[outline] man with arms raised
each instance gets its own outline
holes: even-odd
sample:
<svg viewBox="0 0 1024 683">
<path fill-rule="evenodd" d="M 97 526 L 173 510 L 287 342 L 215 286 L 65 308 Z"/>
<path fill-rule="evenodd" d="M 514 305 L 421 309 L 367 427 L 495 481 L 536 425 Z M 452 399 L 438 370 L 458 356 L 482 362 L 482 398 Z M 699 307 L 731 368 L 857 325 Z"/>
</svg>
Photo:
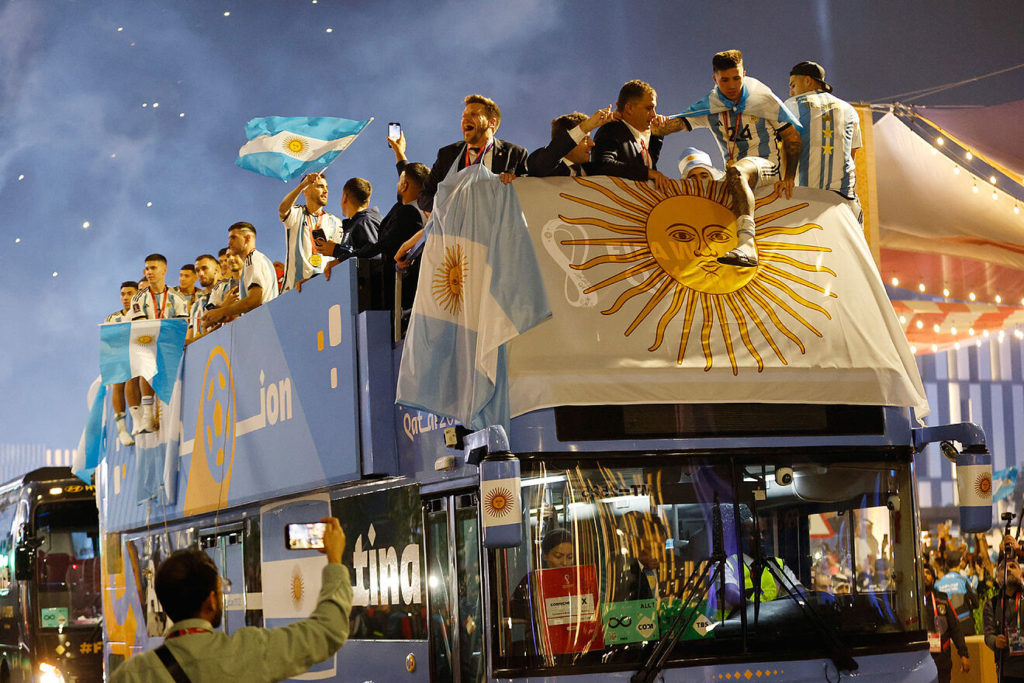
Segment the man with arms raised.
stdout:
<svg viewBox="0 0 1024 683">
<path fill-rule="evenodd" d="M 271 260 L 264 254 L 255 248 L 256 230 L 252 224 L 243 221 L 233 224 L 229 229 L 229 250 L 244 261 L 239 280 L 237 300 L 225 303 L 218 307 L 207 311 L 202 318 L 202 326 L 212 326 L 247 312 L 275 298 L 278 294 L 276 275 Z"/>
<path fill-rule="evenodd" d="M 530 153 L 527 163 L 528 174 L 533 177 L 566 176 L 579 176 L 592 175 L 591 152 L 595 144 L 588 133 L 612 119 L 612 106 L 596 111 L 590 118 L 581 112 L 575 112 L 558 117 L 551 122 L 551 141 L 547 146 L 537 149 Z"/>
<path fill-rule="evenodd" d="M 602 126 L 595 135 L 592 157 L 593 174 L 621 177 L 639 181 L 653 180 L 660 192 L 669 192 L 673 182 L 657 170 L 657 164 L 665 135 L 681 130 L 682 126 L 656 114 L 657 93 L 648 83 L 638 80 L 631 80 L 624 84 L 620 90 L 616 104 L 616 120 Z"/>
<path fill-rule="evenodd" d="M 112 406 L 114 410 L 119 440 L 125 447 L 133 445 L 134 441 L 126 426 L 125 417 L 125 383 L 111 384 L 111 396 Z M 137 283 L 133 281 L 126 281 L 121 283 L 120 290 L 121 310 L 110 314 L 106 317 L 104 324 L 128 322 L 132 298 L 138 293 Z"/>
<path fill-rule="evenodd" d="M 726 180 L 734 199 L 733 210 L 737 217 L 737 247 L 718 259 L 721 263 L 742 267 L 756 267 L 757 261 L 753 212 L 755 201 L 753 189 L 772 182 L 787 198 L 791 197 L 801 143 L 796 120 L 785 106 L 765 84 L 746 75 L 740 50 L 729 50 L 715 54 L 712 60 L 714 87 L 710 94 L 675 117 L 689 130 L 699 127 L 709 128 L 719 145 L 727 165 Z M 774 141 L 781 138 L 785 155 L 784 176 L 780 171 L 779 154 Z"/>
<path fill-rule="evenodd" d="M 527 151 L 518 145 L 496 138 L 495 134 L 501 122 L 501 112 L 494 101 L 481 95 L 475 94 L 467 96 L 461 122 L 463 141 L 453 143 L 438 150 L 437 158 L 432 167 L 428 178 L 419 197 L 418 204 L 426 212 L 432 211 L 437 185 L 451 174 L 478 162 L 496 174 L 504 173 L 518 176 L 527 175 Z M 399 161 L 399 171 L 404 166 L 404 162 Z"/>
<path fill-rule="evenodd" d="M 785 104 L 800 123 L 801 148 L 796 179 L 796 185 L 834 191 L 846 199 L 856 203 L 856 176 L 853 155 L 862 144 L 859 116 L 852 106 L 832 94 L 833 87 L 825 81 L 825 69 L 816 63 L 808 61 L 799 63 L 792 68 L 789 80 L 790 97 Z M 858 205 L 854 213 L 861 213 Z"/>
<path fill-rule="evenodd" d="M 336 239 L 341 232 L 341 219 L 325 210 L 328 202 L 328 184 L 323 173 L 311 173 L 306 175 L 298 185 L 283 198 L 279 206 L 279 216 L 286 230 L 287 252 L 285 262 L 284 291 L 292 289 L 297 281 L 308 279 L 324 271 L 324 257 L 315 251 L 313 231 L 322 230 L 326 239 Z M 305 197 L 305 204 L 296 206 L 295 202 L 300 192 Z"/>
<path fill-rule="evenodd" d="M 222 620 L 223 610 L 222 586 L 217 567 L 205 552 L 197 548 L 177 551 L 161 564 L 155 575 L 155 590 L 165 612 L 174 622 L 165 633 L 163 646 L 134 656 L 113 670 L 112 683 L 142 683 L 189 680 L 195 683 L 214 681 L 243 681 L 247 683 L 269 683 L 294 677 L 332 656 L 348 639 L 352 591 L 348 569 L 341 564 L 346 538 L 338 520 L 331 517 L 321 520 L 326 526 L 323 552 L 327 557 L 317 604 L 309 618 L 278 628 L 242 627 L 229 636 L 218 629 Z"/>
<path fill-rule="evenodd" d="M 130 317 L 132 321 L 154 319 L 184 318 L 188 316 L 187 300 L 173 288 L 168 287 L 165 282 L 167 267 L 166 258 L 160 254 L 151 254 L 145 258 L 144 274 L 149 287 L 134 296 L 131 303 Z M 132 434 L 148 433 L 157 430 L 157 425 L 154 410 L 154 392 L 148 381 L 141 377 L 137 377 L 126 382 L 125 391 L 133 423 Z"/>
</svg>

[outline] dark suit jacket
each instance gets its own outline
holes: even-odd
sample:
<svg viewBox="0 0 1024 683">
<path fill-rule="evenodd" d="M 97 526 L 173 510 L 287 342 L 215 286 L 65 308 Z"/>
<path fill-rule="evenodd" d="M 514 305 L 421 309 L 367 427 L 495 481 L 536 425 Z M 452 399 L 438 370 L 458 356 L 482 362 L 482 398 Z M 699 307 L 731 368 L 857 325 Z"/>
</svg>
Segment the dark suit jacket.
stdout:
<svg viewBox="0 0 1024 683">
<path fill-rule="evenodd" d="M 393 300 L 395 263 L 394 257 L 401 245 L 424 227 L 422 215 L 415 205 L 396 203 L 380 223 L 378 241 L 357 251 L 354 255 L 359 258 L 372 258 L 383 254 L 383 268 L 382 299 L 383 303 L 390 306 Z M 403 308 L 408 309 L 412 307 L 416 289 L 420 263 L 418 259 L 407 269 L 403 278 L 402 298 Z"/>
<path fill-rule="evenodd" d="M 465 167 L 465 155 L 466 143 L 461 141 L 441 148 L 433 165 L 429 176 L 421 191 L 418 201 L 420 207 L 425 211 L 432 211 L 434 195 L 438 184 L 445 179 L 453 164 L 458 160 L 458 171 Z M 528 154 L 524 148 L 509 142 L 495 138 L 490 169 L 493 173 L 510 172 L 521 177 L 527 174 L 526 162 Z M 399 170 L 405 165 L 400 163 Z"/>
<path fill-rule="evenodd" d="M 577 144 L 566 130 L 559 130 L 549 144 L 530 153 L 527 162 L 528 175 L 534 177 L 567 176 L 571 175 L 570 168 L 562 162 L 563 157 L 574 149 Z M 595 174 L 591 162 L 581 164 L 586 175 L 591 175 Z"/>
<path fill-rule="evenodd" d="M 346 218 L 342 221 L 343 235 L 339 244 L 335 247 L 334 256 L 338 258 L 347 252 L 357 251 L 376 242 L 378 237 L 378 228 L 382 219 L 381 215 L 376 207 L 371 207 L 357 213 L 350 218 Z"/>
<path fill-rule="evenodd" d="M 620 177 L 643 181 L 648 179 L 648 170 L 641 151 L 632 133 L 623 121 L 612 121 L 602 126 L 595 135 L 595 146 L 592 152 L 593 174 Z M 652 168 L 656 169 L 663 142 L 662 136 L 651 135 L 648 151 L 652 161 Z"/>
</svg>

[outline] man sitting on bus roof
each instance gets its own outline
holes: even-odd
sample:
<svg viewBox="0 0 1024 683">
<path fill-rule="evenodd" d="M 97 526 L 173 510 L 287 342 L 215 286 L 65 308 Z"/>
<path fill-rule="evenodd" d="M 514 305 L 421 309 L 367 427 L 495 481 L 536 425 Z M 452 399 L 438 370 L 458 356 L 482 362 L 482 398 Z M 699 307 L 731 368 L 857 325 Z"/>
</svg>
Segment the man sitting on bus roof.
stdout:
<svg viewBox="0 0 1024 683">
<path fill-rule="evenodd" d="M 114 670 L 111 679 L 112 683 L 189 680 L 195 683 L 210 681 L 245 681 L 249 683 L 285 680 L 307 671 L 311 666 L 332 656 L 348 638 L 352 590 L 348 570 L 341 564 L 345 535 L 337 518 L 321 519 L 327 525 L 322 552 L 328 556 L 322 574 L 322 585 L 316 606 L 309 618 L 278 628 L 242 627 L 229 636 L 218 630 L 223 612 L 221 582 L 216 566 L 204 551 L 195 549 L 177 551 L 161 564 L 155 576 L 156 593 L 167 614 L 175 622 L 168 628 L 163 646 L 131 658 Z"/>
</svg>

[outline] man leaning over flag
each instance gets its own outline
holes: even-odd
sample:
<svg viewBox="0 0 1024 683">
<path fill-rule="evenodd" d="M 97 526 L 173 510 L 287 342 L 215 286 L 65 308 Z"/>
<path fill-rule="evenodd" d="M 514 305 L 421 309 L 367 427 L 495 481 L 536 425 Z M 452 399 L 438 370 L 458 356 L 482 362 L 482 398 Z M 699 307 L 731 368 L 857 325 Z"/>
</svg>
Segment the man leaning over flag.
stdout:
<svg viewBox="0 0 1024 683">
<path fill-rule="evenodd" d="M 207 311 L 202 320 L 203 325 L 208 326 L 217 324 L 247 312 L 275 298 L 278 294 L 277 279 L 272 262 L 267 256 L 255 248 L 256 230 L 252 224 L 243 221 L 234 223 L 229 229 L 229 251 L 244 260 L 238 287 L 238 299 Z"/>
<path fill-rule="evenodd" d="M 132 299 L 128 316 L 131 321 L 176 318 L 186 318 L 189 312 L 186 298 L 165 283 L 167 264 L 166 258 L 162 254 L 155 253 L 145 257 L 144 274 L 149 287 L 135 295 Z M 149 381 L 142 377 L 137 377 L 126 382 L 125 391 L 133 424 L 132 435 L 156 431 L 158 427 L 154 411 L 154 391 Z"/>
</svg>

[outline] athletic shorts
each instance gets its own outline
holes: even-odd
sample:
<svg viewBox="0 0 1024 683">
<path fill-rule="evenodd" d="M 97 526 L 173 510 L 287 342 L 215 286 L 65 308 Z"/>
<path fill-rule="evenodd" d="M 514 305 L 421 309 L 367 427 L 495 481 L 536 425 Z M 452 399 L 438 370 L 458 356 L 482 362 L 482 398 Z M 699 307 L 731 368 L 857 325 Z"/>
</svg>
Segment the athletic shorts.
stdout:
<svg viewBox="0 0 1024 683">
<path fill-rule="evenodd" d="M 780 166 L 767 159 L 760 157 L 750 156 L 745 158 L 741 161 L 751 162 L 756 166 L 758 174 L 756 178 L 755 188 L 760 186 L 769 181 L 773 184 L 780 179 Z"/>
</svg>

